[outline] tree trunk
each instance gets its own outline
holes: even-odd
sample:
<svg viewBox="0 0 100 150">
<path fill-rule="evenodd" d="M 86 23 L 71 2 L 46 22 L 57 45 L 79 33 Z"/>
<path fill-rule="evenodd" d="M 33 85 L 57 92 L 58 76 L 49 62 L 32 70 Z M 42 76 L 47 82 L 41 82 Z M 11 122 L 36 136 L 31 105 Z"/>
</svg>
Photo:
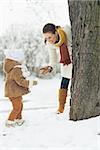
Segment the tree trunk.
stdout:
<svg viewBox="0 0 100 150">
<path fill-rule="evenodd" d="M 74 121 L 88 118 L 93 117 L 100 115 L 100 41 L 99 37 L 100 37 L 99 33 L 100 29 L 100 3 L 98 0 L 90 1 L 81 1 L 68 0 L 69 8 L 69 12 L 71 24 L 72 34 L 72 42 L 73 46 L 72 47 L 73 67 L 72 73 L 71 98 L 70 116 L 70 120 L 74 120 Z"/>
</svg>

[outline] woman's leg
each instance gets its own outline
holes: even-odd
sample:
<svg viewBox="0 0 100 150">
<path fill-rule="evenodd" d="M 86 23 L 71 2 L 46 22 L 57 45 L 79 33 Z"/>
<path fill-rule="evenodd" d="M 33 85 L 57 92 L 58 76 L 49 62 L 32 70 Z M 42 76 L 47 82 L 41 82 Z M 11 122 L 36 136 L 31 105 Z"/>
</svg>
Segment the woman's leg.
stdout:
<svg viewBox="0 0 100 150">
<path fill-rule="evenodd" d="M 60 89 L 68 89 L 68 84 L 69 86 L 70 79 L 63 77 L 62 77 Z"/>
<path fill-rule="evenodd" d="M 58 113 L 63 113 L 66 101 L 67 94 L 68 88 L 69 83 L 70 79 L 62 77 L 61 84 L 59 91 L 59 107 L 57 113 L 60 114 Z"/>
</svg>

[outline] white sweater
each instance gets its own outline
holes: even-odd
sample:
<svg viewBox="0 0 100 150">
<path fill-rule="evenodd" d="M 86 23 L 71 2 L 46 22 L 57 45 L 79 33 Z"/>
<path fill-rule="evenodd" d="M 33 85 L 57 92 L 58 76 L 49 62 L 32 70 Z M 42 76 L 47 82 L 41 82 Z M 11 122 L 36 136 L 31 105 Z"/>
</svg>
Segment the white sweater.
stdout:
<svg viewBox="0 0 100 150">
<path fill-rule="evenodd" d="M 53 68 L 57 66 L 56 65 L 60 60 L 60 49 L 56 47 L 52 44 L 50 44 L 48 43 L 49 58 L 49 66 L 50 64 Z M 68 65 L 65 65 L 61 64 L 61 76 L 67 78 L 69 78 L 70 79 L 72 75 L 72 63 Z M 72 44 L 72 39 L 70 26 L 67 25 L 63 28 L 66 34 L 67 34 L 68 44 L 68 48 L 71 60 L 72 60 L 71 56 L 72 54 L 72 46 L 71 48 Z"/>
</svg>

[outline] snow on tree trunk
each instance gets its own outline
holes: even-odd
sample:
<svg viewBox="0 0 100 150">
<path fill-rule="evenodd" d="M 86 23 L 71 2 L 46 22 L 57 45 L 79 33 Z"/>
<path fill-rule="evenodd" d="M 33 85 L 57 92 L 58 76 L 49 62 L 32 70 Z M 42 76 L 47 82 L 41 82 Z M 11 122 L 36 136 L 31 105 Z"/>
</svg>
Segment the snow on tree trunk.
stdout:
<svg viewBox="0 0 100 150">
<path fill-rule="evenodd" d="M 70 116 L 70 120 L 74 120 L 74 121 L 88 118 L 93 117 L 100 115 L 100 41 L 99 37 L 100 21 L 100 1 L 96 0 L 92 1 L 74 1 L 70 0 L 68 1 L 69 7 L 69 13 L 71 24 L 72 31 L 73 49 L 72 47 L 73 55 L 72 53 L 73 59 L 72 81 L 71 92 L 71 99 Z"/>
</svg>

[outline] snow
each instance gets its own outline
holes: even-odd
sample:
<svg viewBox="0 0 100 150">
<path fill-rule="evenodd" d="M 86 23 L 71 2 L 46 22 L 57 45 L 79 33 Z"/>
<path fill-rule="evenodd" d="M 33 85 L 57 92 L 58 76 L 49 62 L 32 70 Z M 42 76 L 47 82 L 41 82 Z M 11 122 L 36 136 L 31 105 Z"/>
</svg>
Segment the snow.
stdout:
<svg viewBox="0 0 100 150">
<path fill-rule="evenodd" d="M 6 121 L 10 111 L 12 108 L 10 101 L 4 97 L 4 77 L 0 76 L 0 150 L 100 150 L 100 116 L 82 121 L 78 121 L 74 122 L 69 120 L 69 111 L 70 107 L 69 106 L 70 92 L 68 93 L 68 97 L 64 113 L 59 115 L 56 114 L 58 102 L 57 95 L 58 97 L 58 90 L 60 86 L 60 80 L 61 80 L 59 76 L 57 76 L 52 79 L 38 79 L 38 85 L 33 87 L 31 93 L 23 97 L 23 102 L 24 106 L 23 113 L 23 118 L 25 119 L 25 123 L 20 127 L 10 128 L 5 127 L 5 121 Z M 45 23 L 51 22 L 57 25 L 65 26 L 66 24 L 70 24 L 68 10 L 66 9 L 67 5 L 67 0 L 9 0 L 0 0 L 0 34 L 3 35 L 7 30 L 12 31 L 9 27 L 13 24 L 17 26 L 16 31 L 19 31 L 18 34 L 20 38 L 19 32 L 21 31 L 18 25 L 22 25 L 22 28 L 24 28 L 24 37 L 28 37 L 28 31 L 30 31 L 38 36 L 37 38 L 41 36 L 37 34 L 38 29 L 41 30 Z M 38 52 L 38 61 L 41 60 L 41 55 L 45 60 L 46 52 L 45 56 Z M 36 62 L 37 66 L 39 62 Z M 11 32 L 13 36 L 14 33 Z M 34 28 L 34 32 L 32 31 Z"/>
<path fill-rule="evenodd" d="M 69 119 L 69 102 L 70 94 L 68 95 L 68 99 L 67 101 L 65 110 L 63 114 L 58 115 L 55 113 L 58 105 L 57 100 L 58 89 L 59 89 L 61 79 L 57 76 L 52 79 L 38 79 L 38 85 L 33 87 L 31 93 L 23 97 L 24 108 L 23 113 L 23 118 L 25 119 L 25 123 L 21 126 L 19 127 L 9 128 L 5 127 L 5 122 L 8 116 L 11 109 L 11 105 L 10 101 L 6 99 L 3 95 L 3 88 L 4 82 L 2 77 L 1 75 L 0 82 L 0 92 L 1 90 L 0 97 L 0 150 L 99 150 L 100 148 L 100 118 L 99 116 L 97 117 L 81 121 L 75 121 L 77 122 L 71 121 Z"/>
<path fill-rule="evenodd" d="M 23 23 L 26 27 L 26 25 L 34 28 L 34 31 L 42 28 L 46 23 L 50 22 L 58 25 L 65 26 L 66 24 L 70 24 L 68 10 L 68 5 L 67 0 L 31 0 L 0 0 L 0 34 L 4 34 L 4 33 L 8 28 L 9 30 L 9 26 L 13 24 L 18 24 L 22 25 Z"/>
<path fill-rule="evenodd" d="M 53 23 L 56 25 L 62 26 L 63 28 L 66 24 L 70 25 L 68 9 L 68 4 L 67 0 L 17 0 L 0 0 L 0 64 L 2 64 L 4 56 L 3 52 L 4 52 L 5 49 L 23 49 L 25 52 L 25 54 L 27 65 L 30 71 L 34 70 L 37 74 L 38 70 L 37 69 L 45 65 L 49 62 L 48 57 L 49 55 L 44 43 L 44 38 L 42 32 L 43 26 L 48 23 Z M 2 72 L 2 65 L 0 65 L 0 72 Z M 59 65 L 57 65 L 57 72 L 59 72 Z"/>
</svg>

